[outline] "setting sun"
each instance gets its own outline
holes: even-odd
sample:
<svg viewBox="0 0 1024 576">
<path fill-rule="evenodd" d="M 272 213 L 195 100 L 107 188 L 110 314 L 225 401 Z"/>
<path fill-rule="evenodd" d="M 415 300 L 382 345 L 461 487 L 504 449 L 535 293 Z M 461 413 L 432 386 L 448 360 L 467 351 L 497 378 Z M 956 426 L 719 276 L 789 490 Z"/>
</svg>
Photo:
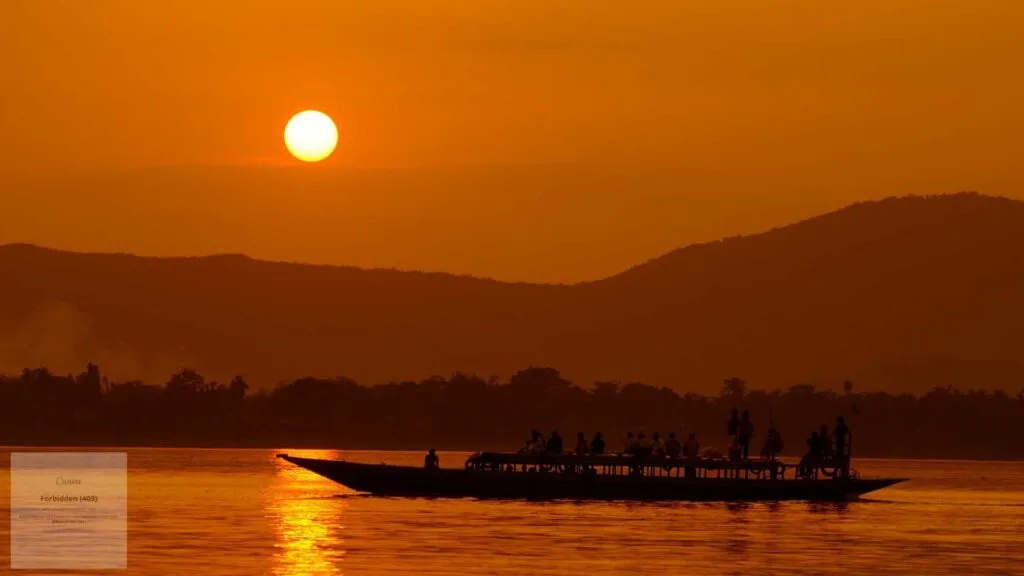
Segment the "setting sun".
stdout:
<svg viewBox="0 0 1024 576">
<path fill-rule="evenodd" d="M 292 117 L 285 127 L 284 135 L 285 143 L 291 154 L 300 160 L 308 162 L 318 162 L 330 156 L 337 145 L 338 135 L 336 127 L 330 117 L 320 111 L 308 110 L 299 113 Z"/>
</svg>

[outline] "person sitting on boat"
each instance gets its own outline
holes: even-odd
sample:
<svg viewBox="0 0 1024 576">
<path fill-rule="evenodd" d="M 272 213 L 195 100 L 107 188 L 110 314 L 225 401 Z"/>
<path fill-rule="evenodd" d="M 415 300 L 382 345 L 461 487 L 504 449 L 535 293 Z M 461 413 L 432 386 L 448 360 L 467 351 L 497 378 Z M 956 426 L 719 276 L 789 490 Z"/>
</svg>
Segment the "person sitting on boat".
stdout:
<svg viewBox="0 0 1024 576">
<path fill-rule="evenodd" d="M 822 425 L 819 430 L 818 436 L 820 445 L 820 454 L 822 459 L 825 460 L 831 459 L 833 454 L 833 449 L 831 440 L 831 436 L 826 425 Z"/>
<path fill-rule="evenodd" d="M 663 440 L 660 436 L 660 432 L 654 432 L 652 439 L 652 453 L 656 456 L 661 457 L 665 456 L 666 451 L 665 444 Z"/>
<path fill-rule="evenodd" d="M 808 451 L 806 455 L 801 460 L 799 464 L 799 468 L 803 476 L 808 477 L 812 475 L 813 471 L 820 463 L 821 448 L 821 444 L 816 431 L 812 431 L 810 436 L 807 441 Z"/>
<path fill-rule="evenodd" d="M 690 433 L 688 438 L 683 445 L 683 457 L 688 460 L 700 457 L 700 445 L 694 433 Z M 685 477 L 690 479 L 697 478 L 697 469 L 692 466 L 687 466 L 684 470 Z"/>
<path fill-rule="evenodd" d="M 632 432 L 628 432 L 626 438 L 623 451 L 621 452 L 624 454 L 630 455 L 634 453 L 636 449 L 636 442 Z"/>
<path fill-rule="evenodd" d="M 524 441 L 524 445 L 519 449 L 518 454 L 528 454 L 534 452 L 536 443 L 537 443 L 538 433 L 536 430 L 532 430 L 530 438 Z"/>
<path fill-rule="evenodd" d="M 749 411 L 744 410 L 738 429 L 736 437 L 742 449 L 742 459 L 746 460 L 749 456 L 749 445 L 754 433 L 754 427 L 750 417 Z"/>
<path fill-rule="evenodd" d="M 575 449 L 575 454 L 582 456 L 588 454 L 589 446 L 586 440 L 583 432 L 578 432 L 577 439 L 577 443 Z"/>
<path fill-rule="evenodd" d="M 594 437 L 590 445 L 590 453 L 596 455 L 600 455 L 604 454 L 605 448 L 605 442 L 603 436 L 601 432 L 597 432 Z"/>
<path fill-rule="evenodd" d="M 674 432 L 669 435 L 665 448 L 666 455 L 671 458 L 678 458 L 682 451 L 682 445 L 679 441 Z"/>
<path fill-rule="evenodd" d="M 536 430 L 531 430 L 531 439 L 527 441 L 523 451 L 528 454 L 540 454 L 544 452 L 546 448 L 546 444 L 542 435 Z"/>
<path fill-rule="evenodd" d="M 650 440 L 646 438 L 644 433 L 642 432 L 638 434 L 634 447 L 634 454 L 641 456 L 647 456 L 651 454 L 653 446 Z"/>
<path fill-rule="evenodd" d="M 553 431 L 551 437 L 548 441 L 546 447 L 546 452 L 550 454 L 561 454 L 563 450 L 563 442 L 560 436 L 558 431 Z"/>
<path fill-rule="evenodd" d="M 543 454 L 548 447 L 548 443 L 544 441 L 544 435 L 535 430 L 530 430 L 529 432 L 530 440 L 528 444 L 527 454 Z"/>
<path fill-rule="evenodd" d="M 683 448 L 683 456 L 686 458 L 695 458 L 699 457 L 701 449 L 700 444 L 694 433 L 690 433 L 688 438 L 685 442 Z"/>
<path fill-rule="evenodd" d="M 439 459 L 436 453 L 434 448 L 430 448 L 424 460 L 424 467 L 429 470 L 434 470 L 439 469 Z"/>
</svg>

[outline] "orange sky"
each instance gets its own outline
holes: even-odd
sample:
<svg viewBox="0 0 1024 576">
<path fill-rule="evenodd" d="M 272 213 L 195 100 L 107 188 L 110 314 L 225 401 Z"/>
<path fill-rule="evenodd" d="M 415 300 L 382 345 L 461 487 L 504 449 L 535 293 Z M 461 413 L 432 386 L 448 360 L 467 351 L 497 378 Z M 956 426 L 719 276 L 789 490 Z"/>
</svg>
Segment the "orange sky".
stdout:
<svg viewBox="0 0 1024 576">
<path fill-rule="evenodd" d="M 29 241 L 68 249 L 129 251 L 146 254 L 196 254 L 230 251 L 277 259 L 440 270 L 526 280 L 571 281 L 604 276 L 681 244 L 781 225 L 859 199 L 909 193 L 944 193 L 967 189 L 1024 198 L 1021 152 L 1024 148 L 1024 3 L 1013 0 L 872 0 L 859 2 L 674 0 L 638 2 L 408 0 L 196 1 L 5 0 L 0 5 L 0 127 L 1 242 Z M 336 155 L 320 166 L 296 166 L 283 147 L 281 132 L 290 115 L 304 108 L 320 108 L 336 120 L 342 137 Z"/>
</svg>

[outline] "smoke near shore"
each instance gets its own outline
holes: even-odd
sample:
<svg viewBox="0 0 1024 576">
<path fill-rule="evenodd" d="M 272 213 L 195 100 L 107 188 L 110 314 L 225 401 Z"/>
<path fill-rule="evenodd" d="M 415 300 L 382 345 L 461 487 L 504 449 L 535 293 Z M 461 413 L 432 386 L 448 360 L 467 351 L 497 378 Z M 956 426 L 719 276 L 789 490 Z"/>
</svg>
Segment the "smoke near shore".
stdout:
<svg viewBox="0 0 1024 576">
<path fill-rule="evenodd" d="M 111 341 L 98 336 L 90 316 L 62 299 L 44 301 L 22 318 L 8 326 L 0 326 L 0 373 L 17 374 L 27 367 L 42 367 L 55 374 L 77 374 L 90 362 L 100 365 L 104 376 L 113 381 L 143 379 L 149 382 L 162 382 L 172 373 L 189 364 L 189 355 L 183 350 L 150 358 L 142 356 L 125 341 Z"/>
</svg>

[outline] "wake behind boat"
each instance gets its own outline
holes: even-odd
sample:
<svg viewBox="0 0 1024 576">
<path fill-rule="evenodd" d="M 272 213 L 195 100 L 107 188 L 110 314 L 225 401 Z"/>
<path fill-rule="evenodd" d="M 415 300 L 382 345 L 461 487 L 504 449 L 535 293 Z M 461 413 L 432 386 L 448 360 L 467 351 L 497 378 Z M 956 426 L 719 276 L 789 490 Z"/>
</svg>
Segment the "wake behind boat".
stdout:
<svg viewBox="0 0 1024 576">
<path fill-rule="evenodd" d="M 354 490 L 380 496 L 527 499 L 748 501 L 808 500 L 823 501 L 849 500 L 903 481 L 895 478 L 865 479 L 847 467 L 817 469 L 811 474 L 800 474 L 799 468 L 776 459 L 742 460 L 738 461 L 719 458 L 675 458 L 629 455 L 568 455 L 493 453 L 478 453 L 467 459 L 464 469 L 386 465 L 306 458 L 277 454 L 282 459 Z"/>
</svg>

